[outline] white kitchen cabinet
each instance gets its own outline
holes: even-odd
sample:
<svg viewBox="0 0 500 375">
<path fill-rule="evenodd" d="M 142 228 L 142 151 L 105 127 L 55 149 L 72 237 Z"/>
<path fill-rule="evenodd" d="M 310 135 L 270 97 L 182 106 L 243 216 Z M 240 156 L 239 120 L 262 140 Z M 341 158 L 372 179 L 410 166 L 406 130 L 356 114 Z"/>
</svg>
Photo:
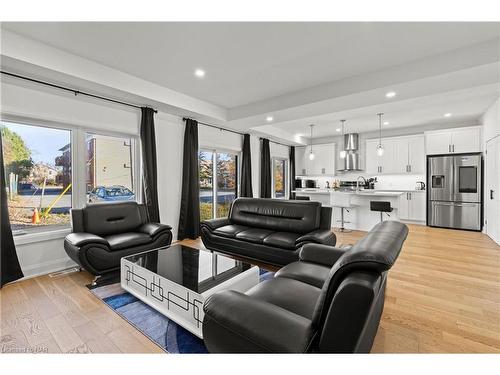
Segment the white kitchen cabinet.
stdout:
<svg viewBox="0 0 500 375">
<path fill-rule="evenodd" d="M 300 147 L 296 147 L 295 153 L 296 161 L 296 175 L 303 176 L 319 176 L 323 175 L 328 176 L 333 176 L 335 173 L 335 144 L 319 144 L 317 145 L 313 145 L 313 152 L 315 156 L 313 160 L 309 160 L 310 150 L 310 146 Z"/>
<path fill-rule="evenodd" d="M 462 153 L 481 152 L 481 127 L 464 127 L 466 128 L 446 129 L 448 130 L 425 132 L 426 155 L 445 154 Z"/>
<path fill-rule="evenodd" d="M 370 174 L 409 174 L 407 173 L 421 174 L 425 172 L 425 161 L 424 138 L 421 134 L 416 136 L 406 137 L 382 138 L 382 144 L 384 147 L 384 152 L 382 156 L 378 156 L 376 150 L 379 143 L 378 139 L 366 140 L 366 172 Z"/>
<path fill-rule="evenodd" d="M 421 222 L 426 221 L 426 195 L 425 191 L 416 191 L 410 192 L 403 193 L 400 197 L 398 211 L 398 215 L 400 220 L 416 221 Z"/>
<path fill-rule="evenodd" d="M 295 173 L 298 177 L 299 176 L 307 175 L 306 164 L 306 155 L 307 147 L 303 146 L 305 147 L 296 147 L 295 150 Z"/>
</svg>

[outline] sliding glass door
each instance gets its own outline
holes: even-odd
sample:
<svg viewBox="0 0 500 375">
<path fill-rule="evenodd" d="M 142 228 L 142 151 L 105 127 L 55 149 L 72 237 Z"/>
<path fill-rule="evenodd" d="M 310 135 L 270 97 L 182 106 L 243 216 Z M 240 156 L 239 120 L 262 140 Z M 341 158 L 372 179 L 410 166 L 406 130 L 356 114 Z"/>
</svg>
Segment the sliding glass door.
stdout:
<svg viewBox="0 0 500 375">
<path fill-rule="evenodd" d="M 236 197 L 238 189 L 238 157 L 235 153 L 212 150 L 202 150 L 199 153 L 200 211 L 201 220 L 216 218 L 227 217 L 229 213 L 230 206 Z"/>
</svg>

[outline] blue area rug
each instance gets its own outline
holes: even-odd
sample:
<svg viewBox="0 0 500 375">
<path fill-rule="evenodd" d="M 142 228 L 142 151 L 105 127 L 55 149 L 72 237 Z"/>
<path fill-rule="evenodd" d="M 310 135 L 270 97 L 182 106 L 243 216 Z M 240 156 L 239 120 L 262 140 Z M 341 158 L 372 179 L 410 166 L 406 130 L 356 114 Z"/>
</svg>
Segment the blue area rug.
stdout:
<svg viewBox="0 0 500 375">
<path fill-rule="evenodd" d="M 185 353 L 197 354 L 208 353 L 203 341 L 179 325 L 121 288 L 119 283 L 95 288 L 90 291 L 99 298 L 142 333 L 148 337 L 164 350 L 169 353 L 180 354 Z M 274 273 L 263 270 L 261 270 L 260 281 L 264 281 L 273 277 Z"/>
</svg>

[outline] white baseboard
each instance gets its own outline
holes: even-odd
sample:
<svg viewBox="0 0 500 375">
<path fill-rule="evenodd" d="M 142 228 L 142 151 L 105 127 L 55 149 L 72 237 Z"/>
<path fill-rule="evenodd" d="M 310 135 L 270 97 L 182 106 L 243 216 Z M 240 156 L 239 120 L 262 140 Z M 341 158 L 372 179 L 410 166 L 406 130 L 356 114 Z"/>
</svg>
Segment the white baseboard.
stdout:
<svg viewBox="0 0 500 375">
<path fill-rule="evenodd" d="M 25 276 L 22 280 L 44 275 L 54 272 L 60 271 L 69 268 L 73 267 L 78 266 L 74 261 L 67 257 L 58 259 L 33 265 L 27 267 L 23 267 L 22 270 Z"/>
</svg>

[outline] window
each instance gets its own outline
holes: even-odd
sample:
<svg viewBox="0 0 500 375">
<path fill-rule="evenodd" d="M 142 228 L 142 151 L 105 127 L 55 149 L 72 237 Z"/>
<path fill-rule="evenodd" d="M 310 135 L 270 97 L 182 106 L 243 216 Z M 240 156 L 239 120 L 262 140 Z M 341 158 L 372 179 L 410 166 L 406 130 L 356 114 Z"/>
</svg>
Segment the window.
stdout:
<svg viewBox="0 0 500 375">
<path fill-rule="evenodd" d="M 205 220 L 215 218 L 227 217 L 229 213 L 229 209 L 231 204 L 237 196 L 238 182 L 237 170 L 238 168 L 238 156 L 234 153 L 211 150 L 201 150 L 199 154 L 200 208 L 200 216 L 201 220 Z"/>
<path fill-rule="evenodd" d="M 140 158 L 137 147 L 137 137 L 131 136 L 93 133 L 78 127 L 66 126 L 56 127 L 10 120 L 0 122 L 3 145 L 5 169 L 7 179 L 9 216 L 14 235 L 33 233 L 69 228 L 70 224 L 70 208 L 75 207 L 82 207 L 87 203 L 133 200 L 137 198 L 137 187 L 140 181 L 137 171 L 137 162 Z"/>
<path fill-rule="evenodd" d="M 13 233 L 16 234 L 43 229 L 69 226 L 70 220 L 70 210 L 72 206 L 72 161 L 71 134 L 70 130 L 36 126 L 2 121 L 0 125 L 3 143 L 5 171 L 7 180 L 9 217 Z"/>
<path fill-rule="evenodd" d="M 287 159 L 281 158 L 272 158 L 273 182 L 273 198 L 286 199 L 288 195 L 287 192 L 287 166 L 288 164 Z"/>
<path fill-rule="evenodd" d="M 85 137 L 86 147 L 86 182 L 87 202 L 92 203 L 135 200 L 135 189 L 133 169 L 133 141 L 129 138 L 125 138 L 86 133 Z"/>
</svg>

